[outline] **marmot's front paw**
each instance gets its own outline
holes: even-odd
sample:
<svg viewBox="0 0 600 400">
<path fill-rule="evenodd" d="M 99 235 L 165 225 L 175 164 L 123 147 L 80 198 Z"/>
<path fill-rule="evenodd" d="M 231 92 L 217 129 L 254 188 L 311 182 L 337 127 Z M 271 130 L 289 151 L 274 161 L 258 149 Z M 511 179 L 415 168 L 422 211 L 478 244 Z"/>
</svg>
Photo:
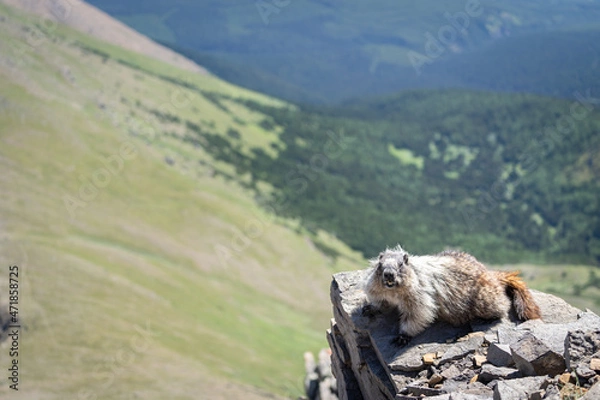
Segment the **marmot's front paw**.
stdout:
<svg viewBox="0 0 600 400">
<path fill-rule="evenodd" d="M 371 304 L 366 304 L 362 309 L 362 316 L 369 317 L 367 318 L 372 318 L 381 313 L 381 311 Z"/>
<path fill-rule="evenodd" d="M 392 344 L 400 346 L 404 346 L 408 344 L 412 338 L 409 336 L 404 334 L 400 334 L 390 342 L 392 343 Z"/>
</svg>

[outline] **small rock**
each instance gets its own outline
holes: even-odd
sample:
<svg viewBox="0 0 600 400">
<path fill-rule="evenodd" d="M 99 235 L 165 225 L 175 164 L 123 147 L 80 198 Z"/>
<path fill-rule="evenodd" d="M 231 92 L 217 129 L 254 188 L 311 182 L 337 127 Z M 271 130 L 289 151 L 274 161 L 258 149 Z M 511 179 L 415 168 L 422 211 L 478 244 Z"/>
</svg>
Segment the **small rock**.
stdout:
<svg viewBox="0 0 600 400">
<path fill-rule="evenodd" d="M 596 376 L 596 372 L 592 370 L 585 365 L 580 365 L 575 368 L 575 372 L 578 378 L 581 378 L 585 380 L 588 380 Z"/>
<path fill-rule="evenodd" d="M 510 379 L 520 378 L 522 376 L 520 371 L 516 369 L 505 367 L 497 367 L 490 364 L 484 364 L 479 374 L 479 380 L 484 383 L 488 383 L 494 380 L 501 379 L 503 380 Z"/>
<path fill-rule="evenodd" d="M 565 340 L 565 356 L 568 368 L 573 369 L 582 364 L 588 364 L 590 360 L 600 348 L 600 332 L 592 331 L 575 330 L 569 332 Z"/>
<path fill-rule="evenodd" d="M 514 365 L 514 363 L 511 352 L 509 344 L 491 343 L 488 349 L 487 359 L 490 363 L 498 367 L 509 367 Z"/>
<path fill-rule="evenodd" d="M 485 334 L 484 339 L 485 343 L 490 344 L 494 343 L 498 343 L 498 337 L 497 333 L 488 333 L 490 334 Z"/>
<path fill-rule="evenodd" d="M 409 395 L 416 396 L 435 396 L 440 395 L 445 393 L 445 391 L 439 389 L 435 389 L 427 387 L 411 385 L 407 385 L 406 389 Z"/>
<path fill-rule="evenodd" d="M 434 364 L 436 357 L 436 353 L 427 353 L 422 356 L 423 363 L 426 365 L 430 365 Z"/>
<path fill-rule="evenodd" d="M 457 392 L 459 393 L 452 393 L 449 398 L 449 400 L 489 400 L 490 398 L 490 393 L 484 393 L 480 394 L 476 393 L 463 393 Z M 433 398 L 430 398 L 426 400 L 433 400 Z"/>
<path fill-rule="evenodd" d="M 461 375 L 461 371 L 454 365 L 451 365 L 451 366 L 442 372 L 441 373 L 442 376 L 446 379 L 452 379 L 460 375 Z"/>
<path fill-rule="evenodd" d="M 592 370 L 596 371 L 600 371 L 600 359 L 598 358 L 592 358 L 590 361 L 589 368 Z"/>
<path fill-rule="evenodd" d="M 553 351 L 543 342 L 531 334 L 527 334 L 516 343 L 510 346 L 513 358 L 518 369 L 526 376 L 543 375 L 549 375 L 553 376 L 563 373 L 566 368 L 565 360 L 563 356 Z"/>
<path fill-rule="evenodd" d="M 437 373 L 434 373 L 429 379 L 428 384 L 432 387 L 433 387 L 444 380 L 444 378 L 441 374 Z"/>
<path fill-rule="evenodd" d="M 513 387 L 506 382 L 502 381 L 499 381 L 494 388 L 493 396 L 493 400 L 522 400 L 523 398 L 522 394 L 518 389 Z"/>
<path fill-rule="evenodd" d="M 526 378 L 522 378 L 505 381 L 499 381 L 494 388 L 493 397 L 494 400 L 518 400 L 527 399 L 530 394 L 540 391 L 546 379 L 545 377 L 528 377 Z"/>
<path fill-rule="evenodd" d="M 594 384 L 580 400 L 593 400 L 600 399 L 600 383 L 595 383 L 597 384 Z"/>
<path fill-rule="evenodd" d="M 571 374 L 567 372 L 566 372 L 562 374 L 561 374 L 558 379 L 559 383 L 560 383 L 563 385 L 564 385 L 570 382 L 571 378 Z"/>
<path fill-rule="evenodd" d="M 542 400 L 545 394 L 545 391 L 543 390 L 539 390 L 530 394 L 528 400 Z"/>
<path fill-rule="evenodd" d="M 575 322 L 578 318 L 578 314 L 582 311 L 570 305 L 562 299 L 553 295 L 541 292 L 535 290 L 531 290 L 534 299 L 542 311 L 542 320 L 547 324 L 556 323 Z"/>
<path fill-rule="evenodd" d="M 552 384 L 545 388 L 545 392 L 544 397 L 546 399 L 559 399 L 560 397 L 560 391 L 557 385 L 552 385 Z"/>
<path fill-rule="evenodd" d="M 473 357 L 473 362 L 475 367 L 479 368 L 480 367 L 487 361 L 487 357 L 485 355 L 477 354 Z"/>
</svg>

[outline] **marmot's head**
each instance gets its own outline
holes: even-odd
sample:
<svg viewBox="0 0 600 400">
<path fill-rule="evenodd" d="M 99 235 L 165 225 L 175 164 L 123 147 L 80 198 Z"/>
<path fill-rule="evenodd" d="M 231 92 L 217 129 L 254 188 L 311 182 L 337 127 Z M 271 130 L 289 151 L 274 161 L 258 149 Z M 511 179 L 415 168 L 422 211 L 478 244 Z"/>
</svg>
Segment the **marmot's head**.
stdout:
<svg viewBox="0 0 600 400">
<path fill-rule="evenodd" d="M 402 284 L 406 274 L 406 267 L 408 263 L 409 256 L 407 252 L 403 250 L 400 246 L 398 246 L 392 250 L 387 249 L 379 254 L 378 258 L 370 260 L 371 265 L 375 270 L 372 279 L 381 284 L 382 287 L 392 289 Z"/>
</svg>

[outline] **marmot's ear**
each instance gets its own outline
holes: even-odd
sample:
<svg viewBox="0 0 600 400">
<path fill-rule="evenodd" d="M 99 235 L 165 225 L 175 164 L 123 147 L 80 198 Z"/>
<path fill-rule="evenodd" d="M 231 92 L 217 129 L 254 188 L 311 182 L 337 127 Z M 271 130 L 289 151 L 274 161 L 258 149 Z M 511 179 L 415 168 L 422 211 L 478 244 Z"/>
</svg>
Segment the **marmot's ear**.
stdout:
<svg viewBox="0 0 600 400">
<path fill-rule="evenodd" d="M 403 261 L 405 265 L 406 264 L 408 263 L 408 258 L 409 258 L 407 253 L 405 253 L 403 257 Z"/>
<path fill-rule="evenodd" d="M 378 260 L 381 260 L 383 258 L 384 254 L 384 252 L 380 252 L 378 258 Z"/>
</svg>

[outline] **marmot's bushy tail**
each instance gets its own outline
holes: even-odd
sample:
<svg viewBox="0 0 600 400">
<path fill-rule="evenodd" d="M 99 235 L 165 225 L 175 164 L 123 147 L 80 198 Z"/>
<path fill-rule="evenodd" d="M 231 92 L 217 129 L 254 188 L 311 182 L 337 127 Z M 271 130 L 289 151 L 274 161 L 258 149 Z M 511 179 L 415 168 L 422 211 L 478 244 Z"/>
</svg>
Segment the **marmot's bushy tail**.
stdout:
<svg viewBox="0 0 600 400">
<path fill-rule="evenodd" d="M 517 315 L 521 320 L 525 320 L 541 318 L 541 312 L 538 305 L 535 302 L 529 290 L 523 280 L 518 276 L 520 272 L 500 272 L 499 277 L 502 283 L 506 286 L 508 294 L 512 297 L 513 304 L 516 311 Z"/>
</svg>

